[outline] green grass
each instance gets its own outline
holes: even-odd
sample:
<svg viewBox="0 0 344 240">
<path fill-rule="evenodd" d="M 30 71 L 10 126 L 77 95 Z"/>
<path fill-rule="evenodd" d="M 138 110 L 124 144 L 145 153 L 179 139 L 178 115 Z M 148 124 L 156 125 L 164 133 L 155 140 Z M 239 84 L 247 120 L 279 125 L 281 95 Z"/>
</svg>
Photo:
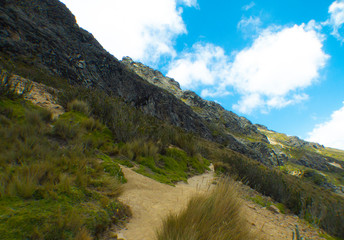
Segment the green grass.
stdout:
<svg viewBox="0 0 344 240">
<path fill-rule="evenodd" d="M 321 186 L 325 183 L 330 183 L 336 186 L 344 185 L 344 173 L 336 172 L 332 172 L 315 170 L 310 168 L 293 163 L 289 162 L 288 162 L 283 166 L 279 166 L 279 169 L 284 172 L 290 174 L 298 173 L 300 175 L 297 175 L 307 181 L 310 181 L 319 186 Z"/>
<path fill-rule="evenodd" d="M 269 201 L 261 196 L 259 195 L 257 195 L 253 197 L 248 198 L 252 201 L 263 207 L 268 207 L 272 205 L 273 203 L 270 201 Z"/>
<path fill-rule="evenodd" d="M 102 124 L 96 123 L 97 127 L 90 127 L 88 121 L 95 121 L 81 113 L 75 112 L 67 112 L 54 122 L 46 111 L 19 99 L 17 100 L 0 100 L 0 120 L 7 123 L 0 125 L 0 187 L 0 235 L 5 239 L 72 239 L 78 235 L 83 228 L 83 235 L 95 236 L 105 230 L 109 224 L 124 218 L 128 211 L 122 211 L 122 215 L 117 214 L 117 209 L 123 209 L 122 205 L 115 199 L 121 192 L 121 183 L 124 179 L 117 164 L 111 164 L 110 162 L 100 163 L 95 153 L 99 152 L 106 143 L 111 144 L 111 132 Z M 100 139 L 104 144 L 89 144 L 89 138 L 96 142 Z M 55 127 L 61 123 L 60 128 Z"/>
<path fill-rule="evenodd" d="M 166 149 L 164 155 L 158 154 L 154 156 L 142 157 L 137 158 L 136 162 L 141 166 L 135 171 L 141 174 L 154 179 L 160 182 L 165 183 L 171 185 L 179 181 L 185 181 L 186 183 L 188 177 L 199 174 L 204 173 L 206 169 L 208 171 L 209 161 L 205 159 L 200 156 L 196 156 L 192 157 L 187 155 L 183 150 L 171 147 Z"/>
</svg>

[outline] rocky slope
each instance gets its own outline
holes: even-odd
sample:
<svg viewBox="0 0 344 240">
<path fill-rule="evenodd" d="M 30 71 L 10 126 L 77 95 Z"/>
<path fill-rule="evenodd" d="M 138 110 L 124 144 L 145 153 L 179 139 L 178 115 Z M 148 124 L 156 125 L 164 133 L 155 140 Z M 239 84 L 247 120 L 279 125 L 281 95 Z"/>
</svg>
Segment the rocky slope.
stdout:
<svg viewBox="0 0 344 240">
<path fill-rule="evenodd" d="M 332 171 L 341 172 L 343 167 L 336 154 L 325 154 L 320 145 L 310 145 L 298 139 L 289 138 L 288 142 L 273 144 L 269 132 L 262 130 L 264 127 L 254 125 L 247 119 L 239 116 L 216 103 L 202 99 L 192 91 L 183 91 L 175 80 L 164 76 L 160 72 L 126 58 L 120 61 L 106 51 L 91 34 L 79 27 L 76 22 L 75 18 L 65 5 L 57 0 L 38 0 L 28 1 L 2 0 L 0 7 L 0 66 L 16 66 L 12 69 L 15 73 L 19 64 L 25 64 L 37 69 L 42 69 L 52 75 L 66 79 L 72 84 L 102 89 L 106 92 L 122 98 L 127 102 L 146 113 L 195 133 L 207 139 L 216 141 L 227 147 L 259 161 L 269 166 L 281 166 L 289 162 L 324 171 Z"/>
<path fill-rule="evenodd" d="M 285 162 L 284 170 L 294 175 L 297 175 L 301 177 L 307 178 L 316 184 L 332 190 L 344 196 L 344 152 L 336 149 L 327 148 L 317 143 L 309 142 L 303 140 L 295 136 L 290 136 L 272 131 L 261 125 L 256 125 L 259 131 L 267 136 L 271 148 L 281 156 L 284 156 Z"/>
<path fill-rule="evenodd" d="M 269 166 L 276 166 L 283 165 L 283 158 L 277 154 L 267 146 L 268 142 L 267 137 L 258 130 L 256 126 L 251 123 L 248 119 L 241 117 L 230 111 L 225 110 L 221 105 L 212 101 L 208 101 L 203 99 L 195 93 L 189 90 L 183 91 L 180 87 L 179 83 L 173 79 L 165 76 L 160 72 L 138 62 L 134 62 L 130 57 L 124 57 L 121 62 L 149 83 L 153 84 L 169 92 L 189 106 L 206 124 L 215 138 L 222 143 L 231 149 L 257 160 Z"/>
<path fill-rule="evenodd" d="M 294 164 L 307 168 L 314 169 L 325 175 L 327 173 L 338 174 L 339 181 L 335 184 L 330 182 L 325 179 L 320 183 L 323 187 L 331 189 L 339 193 L 344 192 L 341 177 L 344 172 L 344 154 L 342 151 L 337 151 L 337 155 L 334 156 L 329 149 L 319 144 L 305 141 L 294 136 L 289 136 L 272 131 L 261 125 L 253 125 L 250 121 L 243 117 L 241 117 L 230 111 L 225 110 L 222 106 L 214 102 L 205 100 L 193 92 L 188 90 L 184 91 L 181 89 L 179 83 L 173 79 L 165 76 L 160 72 L 138 62 L 134 62 L 130 57 L 124 57 L 121 62 L 149 83 L 153 84 L 171 93 L 191 108 L 207 125 L 213 134 L 230 148 L 257 160 L 269 166 L 282 166 L 288 164 Z M 301 178 L 304 173 L 300 173 Z M 311 178 L 316 173 L 312 173 Z"/>
<path fill-rule="evenodd" d="M 206 138 L 212 139 L 210 131 L 192 109 L 166 91 L 162 91 L 157 87 L 149 84 L 136 74 L 129 71 L 114 57 L 105 50 L 90 33 L 80 28 L 77 24 L 75 18 L 65 5 L 57 0 L 42 0 L 26 1 L 4 0 L 0 6 L 0 37 L 1 60 L 8 59 L 12 61 L 21 61 L 34 67 L 44 69 L 54 75 L 67 79 L 73 84 L 81 84 L 85 86 L 101 88 L 107 92 L 123 98 L 127 102 L 158 118 L 168 121 L 189 131 L 197 132 Z"/>
</svg>

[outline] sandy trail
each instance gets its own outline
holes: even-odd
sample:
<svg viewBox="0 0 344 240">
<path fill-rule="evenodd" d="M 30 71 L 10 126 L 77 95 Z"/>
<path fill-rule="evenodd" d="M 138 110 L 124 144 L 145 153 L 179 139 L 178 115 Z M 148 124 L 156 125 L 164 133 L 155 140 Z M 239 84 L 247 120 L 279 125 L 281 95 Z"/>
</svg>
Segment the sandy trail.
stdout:
<svg viewBox="0 0 344 240">
<path fill-rule="evenodd" d="M 124 192 L 119 199 L 124 203 L 130 206 L 132 211 L 133 215 L 126 227 L 117 231 L 118 239 L 133 240 L 155 240 L 155 230 L 161 225 L 162 220 L 171 212 L 177 213 L 185 207 L 190 197 L 197 193 L 208 191 L 212 186 L 214 175 L 213 170 L 204 174 L 190 178 L 187 184 L 183 183 L 179 183 L 174 187 L 160 183 L 141 175 L 126 167 L 121 167 L 128 181 L 124 186 Z M 295 229 L 295 225 L 298 225 L 302 236 L 310 238 L 313 240 L 324 239 L 320 237 L 316 230 L 310 227 L 297 217 L 286 214 L 275 213 L 252 202 L 244 199 L 243 202 L 244 212 L 248 221 L 252 226 L 252 230 L 259 232 L 268 240 L 292 240 L 292 233 Z M 239 184 L 240 190 L 243 196 L 248 192 L 253 190 L 246 186 Z"/>
<path fill-rule="evenodd" d="M 213 172 L 211 171 L 201 175 L 192 177 L 188 180 L 188 184 L 182 183 L 178 183 L 175 187 L 160 183 L 139 174 L 138 174 L 130 169 L 123 167 L 122 169 L 128 181 L 124 186 L 124 192 L 119 200 L 130 206 L 133 214 L 133 216 L 125 229 L 120 230 L 118 233 L 119 236 L 123 236 L 125 240 L 150 240 L 154 239 L 155 231 L 160 224 L 163 218 L 171 212 L 178 212 L 183 209 L 192 195 L 198 192 L 203 192 L 209 189 L 213 180 Z"/>
</svg>

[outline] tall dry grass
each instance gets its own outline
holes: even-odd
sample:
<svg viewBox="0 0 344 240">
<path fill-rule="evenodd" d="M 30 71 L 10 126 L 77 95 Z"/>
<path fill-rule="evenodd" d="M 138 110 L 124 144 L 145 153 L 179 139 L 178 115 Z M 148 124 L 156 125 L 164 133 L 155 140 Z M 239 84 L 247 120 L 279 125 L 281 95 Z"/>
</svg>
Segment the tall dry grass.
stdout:
<svg viewBox="0 0 344 240">
<path fill-rule="evenodd" d="M 160 240 L 221 240 L 240 240 L 261 239 L 258 235 L 253 233 L 250 228 L 249 224 L 245 219 L 245 215 L 242 208 L 242 203 L 238 196 L 238 194 L 234 183 L 226 179 L 221 179 L 215 188 L 211 192 L 204 194 L 195 196 L 191 198 L 186 209 L 177 214 L 170 214 L 163 222 L 162 228 L 157 231 L 157 239 Z"/>
</svg>

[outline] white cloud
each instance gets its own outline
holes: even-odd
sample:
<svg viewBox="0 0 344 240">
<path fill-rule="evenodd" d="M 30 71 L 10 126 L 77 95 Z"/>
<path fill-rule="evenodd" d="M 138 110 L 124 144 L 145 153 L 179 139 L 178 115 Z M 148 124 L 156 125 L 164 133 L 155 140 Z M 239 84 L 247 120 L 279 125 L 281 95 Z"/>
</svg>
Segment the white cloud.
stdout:
<svg viewBox="0 0 344 240">
<path fill-rule="evenodd" d="M 322 39 L 316 31 L 312 30 L 305 30 L 305 24 L 300 25 L 296 25 L 279 30 L 274 30 L 268 29 L 262 32 L 260 36 L 255 40 L 251 47 L 243 50 L 237 54 L 233 63 L 229 76 L 226 81 L 228 85 L 233 85 L 237 91 L 243 95 L 239 105 L 235 105 L 236 109 L 245 113 L 249 113 L 256 108 L 280 108 L 300 101 L 306 99 L 306 95 L 294 93 L 295 91 L 304 89 L 314 83 L 318 77 L 319 71 L 325 64 L 329 56 L 324 53 L 322 49 Z M 256 96 L 261 96 L 255 105 L 252 100 L 252 96 Z M 248 101 L 249 104 L 245 105 Z"/>
<path fill-rule="evenodd" d="M 199 85 L 208 86 L 212 86 L 217 84 L 228 69 L 228 58 L 225 54 L 224 50 L 221 48 L 212 44 L 206 44 L 196 43 L 192 48 L 192 49 L 181 54 L 178 59 L 172 62 L 170 66 L 170 70 L 168 71 L 167 75 L 176 79 L 180 83 L 181 87 L 186 88 L 196 89 Z"/>
<path fill-rule="evenodd" d="M 251 46 L 237 53 L 232 62 L 223 49 L 211 44 L 196 44 L 190 51 L 185 53 L 171 64 L 168 75 L 180 82 L 182 87 L 190 88 L 194 90 L 201 87 L 203 97 L 209 96 L 214 97 L 228 94 L 228 87 L 240 95 L 239 101 L 232 107 L 242 113 L 250 113 L 257 109 L 265 113 L 273 108 L 280 108 L 306 100 L 309 96 L 302 91 L 317 81 L 320 69 L 324 67 L 329 56 L 322 49 L 323 37 L 315 29 L 311 28 L 312 24 L 303 24 L 284 28 L 275 26 L 262 31 Z"/>
<path fill-rule="evenodd" d="M 249 18 L 243 17 L 242 18 L 239 22 L 237 26 L 238 29 L 243 33 L 245 38 L 251 37 L 255 37 L 261 30 L 261 27 L 262 23 L 259 17 L 254 17 L 250 16 Z"/>
<path fill-rule="evenodd" d="M 333 112 L 329 121 L 323 123 L 318 125 L 314 128 L 312 132 L 308 133 L 309 137 L 307 140 L 313 142 L 317 142 L 326 146 L 340 149 L 344 150 L 344 129 L 343 125 L 344 121 L 344 105 L 342 108 L 338 110 Z"/>
<path fill-rule="evenodd" d="M 248 4 L 243 6 L 242 9 L 246 11 L 247 11 L 255 6 L 255 4 L 256 3 L 252 2 Z"/>
<path fill-rule="evenodd" d="M 328 12 L 330 14 L 330 18 L 324 23 L 322 24 L 327 25 L 331 25 L 333 29 L 332 34 L 333 35 L 338 39 L 342 41 L 344 41 L 344 39 L 339 32 L 339 31 L 342 27 L 344 23 L 344 1 L 340 1 L 336 0 L 330 6 Z"/>
<path fill-rule="evenodd" d="M 161 56 L 167 56 L 172 57 L 176 55 L 174 47 L 174 40 L 179 35 L 187 33 L 186 27 L 181 16 L 182 8 L 177 5 L 178 3 L 187 6 L 197 6 L 197 0 L 127 0 L 123 1 L 101 0 L 96 1 L 90 0 L 62 0 L 71 10 L 76 16 L 79 25 L 92 33 L 96 38 L 107 50 L 118 58 L 125 56 L 129 56 L 136 60 L 152 64 L 157 62 Z"/>
</svg>

